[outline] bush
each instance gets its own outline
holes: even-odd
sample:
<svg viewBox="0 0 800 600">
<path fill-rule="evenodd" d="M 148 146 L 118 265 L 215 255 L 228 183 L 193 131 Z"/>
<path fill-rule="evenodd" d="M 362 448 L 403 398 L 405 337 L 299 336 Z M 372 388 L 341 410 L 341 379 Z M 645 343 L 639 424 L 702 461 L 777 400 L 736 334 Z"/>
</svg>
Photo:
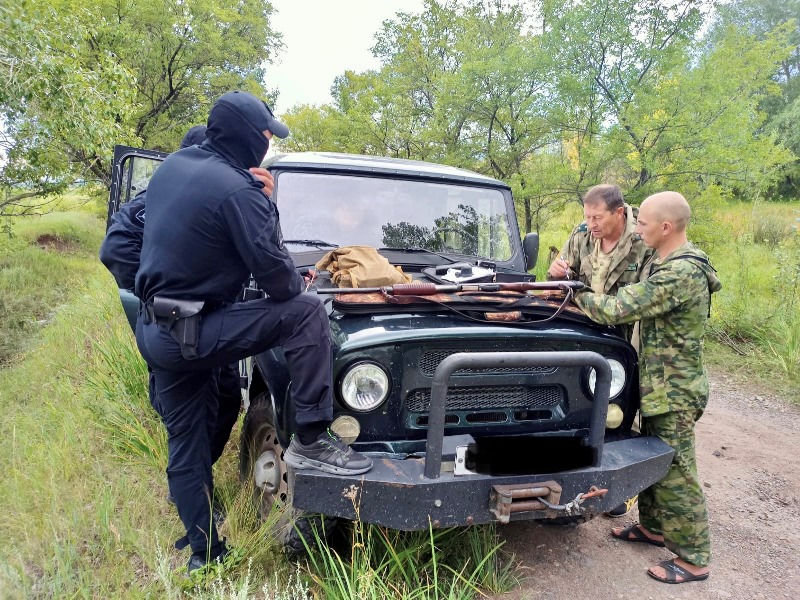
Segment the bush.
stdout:
<svg viewBox="0 0 800 600">
<path fill-rule="evenodd" d="M 755 243 L 764 244 L 772 247 L 776 247 L 793 237 L 795 233 L 790 220 L 785 217 L 785 216 L 761 212 L 763 213 L 754 214 L 752 222 L 752 238 Z"/>
</svg>

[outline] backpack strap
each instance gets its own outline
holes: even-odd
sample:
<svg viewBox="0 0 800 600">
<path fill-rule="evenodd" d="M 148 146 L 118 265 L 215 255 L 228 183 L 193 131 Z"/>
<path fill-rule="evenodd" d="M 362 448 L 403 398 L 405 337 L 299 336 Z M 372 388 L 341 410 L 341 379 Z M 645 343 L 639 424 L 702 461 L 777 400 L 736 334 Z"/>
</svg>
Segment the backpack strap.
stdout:
<svg viewBox="0 0 800 600">
<path fill-rule="evenodd" d="M 709 260 L 692 254 L 684 254 L 672 257 L 659 264 L 663 265 L 667 262 L 669 262 L 682 259 L 697 263 L 706 265 L 716 273 L 716 269 L 711 264 Z M 711 313 L 711 305 L 713 294 L 710 288 L 710 282 L 708 282 L 709 290 L 709 301 L 708 316 L 710 319 Z M 650 271 L 650 275 L 652 275 L 655 263 L 651 263 Z"/>
</svg>

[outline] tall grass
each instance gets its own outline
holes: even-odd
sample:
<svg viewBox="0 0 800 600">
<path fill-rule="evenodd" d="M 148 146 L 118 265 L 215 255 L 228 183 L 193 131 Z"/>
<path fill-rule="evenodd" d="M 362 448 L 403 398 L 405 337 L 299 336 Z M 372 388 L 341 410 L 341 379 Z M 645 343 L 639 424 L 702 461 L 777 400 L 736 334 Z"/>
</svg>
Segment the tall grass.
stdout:
<svg viewBox="0 0 800 600">
<path fill-rule="evenodd" d="M 355 522 L 350 530 L 350 538 L 346 546 L 350 552 L 341 553 L 322 539 L 320 535 L 315 536 L 316 548 L 310 548 L 309 564 L 311 575 L 326 599 L 337 600 L 395 598 L 405 600 L 467 600 L 490 593 L 501 593 L 512 589 L 517 583 L 510 558 L 501 556 L 501 546 L 494 525 L 444 530 L 429 529 L 421 532 L 403 532 Z"/>
<path fill-rule="evenodd" d="M 289 567 L 277 552 L 272 521 L 261 522 L 251 504 L 252 491 L 240 487 L 234 452 L 229 452 L 216 468 L 220 499 L 230 515 L 220 530 L 239 549 L 238 562 L 222 573 L 213 573 L 197 582 L 185 579 L 186 555 L 177 554 L 171 543 L 184 533 L 174 508 L 167 503 L 163 432 L 149 404 L 146 389 L 147 375 L 121 311 L 114 281 L 95 258 L 103 223 L 83 216 L 54 215 L 24 223 L 5 245 L 5 265 L 30 252 L 29 242 L 44 234 L 54 238 L 80 223 L 70 247 L 37 257 L 49 266 L 38 282 L 45 298 L 50 288 L 59 288 L 64 304 L 47 323 L 28 335 L 29 349 L 0 371 L 0 433 L 7 442 L 1 445 L 0 520 L 3 542 L 0 546 L 0 597 L 105 598 L 167 597 L 172 598 L 241 597 L 258 594 L 265 580 L 288 580 Z M 239 595 L 222 593 L 222 582 Z M 71 271 L 81 276 L 62 277 Z M 7 293 L 6 279 L 0 286 Z"/>
<path fill-rule="evenodd" d="M 157 415 L 143 399 L 148 397 L 148 372 L 146 364 L 139 353 L 127 324 L 118 320 L 118 309 L 114 315 L 107 315 L 107 321 L 114 324 L 103 338 L 93 341 L 93 349 L 98 359 L 97 366 L 88 376 L 86 382 L 89 388 L 94 390 L 103 401 L 93 404 L 91 408 L 95 421 L 104 433 L 115 454 L 126 461 L 140 464 L 162 472 L 167 466 L 167 448 L 165 431 Z"/>
<path fill-rule="evenodd" d="M 742 376 L 793 396 L 800 386 L 800 237 L 795 226 L 800 215 L 800 204 L 757 203 L 731 204 L 719 218 L 720 224 L 729 234 L 725 242 L 707 249 L 723 283 L 723 289 L 713 296 L 710 329 L 710 361 L 736 371 Z"/>
<path fill-rule="evenodd" d="M 175 552 L 171 542 L 185 533 L 175 511 L 166 501 L 165 444 L 163 428 L 148 402 L 146 369 L 121 310 L 113 280 L 95 258 L 103 223 L 81 216 L 54 215 L 24 223 L 5 247 L 4 259 L 15 262 L 41 234 L 71 240 L 73 244 L 51 254 L 36 254 L 30 263 L 47 262 L 47 272 L 37 280 L 46 298 L 49 287 L 60 287 L 64 306 L 28 337 L 30 351 L 19 353 L 0 373 L 0 434 L 7 443 L 0 445 L 0 462 L 4 469 L 0 484 L 0 598 L 261 598 L 280 600 L 320 597 L 321 589 L 305 565 L 293 566 L 285 560 L 276 537 L 282 515 L 277 507 L 262 520 L 252 500 L 254 491 L 239 483 L 236 456 L 237 430 L 226 453 L 215 467 L 215 494 L 228 516 L 219 531 L 236 550 L 222 566 L 189 579 L 184 572 L 188 554 Z M 441 581 L 466 590 L 463 580 L 488 590 L 501 584 L 503 567 L 495 571 L 494 538 L 487 538 L 487 561 L 457 558 L 454 563 L 471 569 L 456 577 L 449 558 L 442 558 L 437 576 L 423 574 L 421 581 Z M 443 532 L 435 533 L 437 560 L 465 544 L 448 543 Z M 81 276 L 55 277 L 71 271 Z M 417 551 L 404 553 L 404 557 L 419 556 Z M 406 573 L 419 565 L 404 565 Z"/>
<path fill-rule="evenodd" d="M 0 232 L 0 367 L 10 363 L 16 355 L 31 347 L 31 341 L 38 332 L 69 299 L 71 293 L 89 273 L 90 256 L 95 256 L 102 232 L 99 221 L 92 216 L 80 213 L 60 213 L 15 221 L 10 234 Z"/>
</svg>

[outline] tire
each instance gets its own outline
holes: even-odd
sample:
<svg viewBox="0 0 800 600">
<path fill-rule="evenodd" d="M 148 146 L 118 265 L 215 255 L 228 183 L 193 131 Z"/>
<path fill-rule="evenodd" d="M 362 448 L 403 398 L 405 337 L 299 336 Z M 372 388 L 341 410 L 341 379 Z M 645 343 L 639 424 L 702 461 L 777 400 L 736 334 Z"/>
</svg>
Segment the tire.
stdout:
<svg viewBox="0 0 800 600">
<path fill-rule="evenodd" d="M 240 479 L 245 483 L 252 482 L 259 513 L 262 518 L 267 516 L 275 503 L 285 503 L 288 495 L 288 475 L 286 466 L 283 460 L 283 449 L 278 439 L 274 423 L 274 415 L 271 398 L 269 392 L 263 392 L 252 400 L 244 420 L 240 441 L 239 463 Z"/>
<path fill-rule="evenodd" d="M 287 507 L 288 517 L 283 527 L 280 539 L 287 557 L 294 560 L 304 558 L 310 553 L 318 549 L 318 538 L 322 540 L 327 544 L 333 540 L 335 533 L 339 528 L 340 520 L 334 517 L 318 514 L 313 514 Z"/>
<path fill-rule="evenodd" d="M 252 400 L 244 420 L 240 441 L 239 470 L 242 483 L 253 483 L 254 497 L 259 516 L 263 519 L 267 517 L 276 503 L 283 506 L 284 515 L 279 521 L 279 538 L 287 555 L 295 560 L 308 554 L 307 547 L 312 551 L 318 547 L 315 535 L 329 542 L 340 521 L 333 517 L 309 513 L 291 507 L 291 489 L 287 467 L 283 459 L 283 449 L 277 436 L 270 392 L 263 392 Z"/>
</svg>

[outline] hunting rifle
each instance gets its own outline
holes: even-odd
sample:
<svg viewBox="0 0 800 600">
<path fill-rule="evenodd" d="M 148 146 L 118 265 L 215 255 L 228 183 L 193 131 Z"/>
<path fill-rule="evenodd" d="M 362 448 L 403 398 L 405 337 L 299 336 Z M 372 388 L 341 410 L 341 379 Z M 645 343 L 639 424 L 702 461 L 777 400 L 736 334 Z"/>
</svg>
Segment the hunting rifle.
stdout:
<svg viewBox="0 0 800 600">
<path fill-rule="evenodd" d="M 479 283 L 472 283 L 441 285 L 430 283 L 397 284 L 390 286 L 355 288 L 322 288 L 315 290 L 322 294 L 362 294 L 380 292 L 388 295 L 399 296 L 430 296 L 439 293 L 511 291 L 522 292 L 530 290 L 560 290 L 565 291 L 570 290 L 574 292 L 584 289 L 585 285 L 581 282 L 573 280 L 565 281 L 529 282 Z"/>
</svg>

